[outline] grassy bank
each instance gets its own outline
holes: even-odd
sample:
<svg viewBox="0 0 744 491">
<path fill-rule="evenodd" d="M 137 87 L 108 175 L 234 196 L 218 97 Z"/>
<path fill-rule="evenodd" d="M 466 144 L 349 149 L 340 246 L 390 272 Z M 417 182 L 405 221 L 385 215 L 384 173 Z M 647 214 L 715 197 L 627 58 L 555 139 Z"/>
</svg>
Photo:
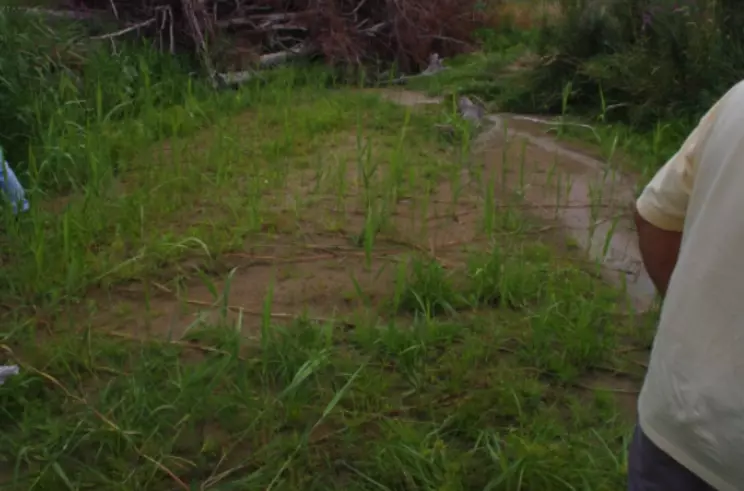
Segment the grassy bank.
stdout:
<svg viewBox="0 0 744 491">
<path fill-rule="evenodd" d="M 0 486 L 10 490 L 362 489 L 617 490 L 624 484 L 626 442 L 650 336 L 649 319 L 631 315 L 622 294 L 601 284 L 593 267 L 565 249 L 559 236 L 524 213 L 519 203 L 498 194 L 488 176 L 468 167 L 471 133 L 447 105 L 407 110 L 365 90 L 326 87 L 326 76 L 292 70 L 274 72 L 266 82 L 219 94 L 189 81 L 180 67 L 158 72 L 156 59 L 135 50 L 136 80 L 117 85 L 119 59 L 99 58 L 86 68 L 102 75 L 86 89 L 60 82 L 41 95 L 45 112 L 29 122 L 23 141 L 30 157 L 13 151 L 30 189 L 31 212 L 18 218 L 5 211 L 0 239 L 1 362 L 20 363 L 22 373 L 0 386 Z M 34 85 L 24 81 L 26 99 L 6 99 L 31 114 Z M 441 132 L 440 124 L 454 124 L 452 133 Z"/>
<path fill-rule="evenodd" d="M 443 115 L 412 113 L 357 91 L 262 89 L 262 99 L 237 118 L 228 117 L 187 138 L 171 138 L 144 151 L 107 195 L 81 195 L 68 208 L 44 215 L 45 239 L 71 254 L 58 271 L 47 268 L 44 286 L 55 282 L 63 305 L 31 317 L 21 311 L 5 335 L 4 348 L 22 363 L 23 374 L 0 388 L 5 424 L 2 438 L 3 476 L 10 489 L 164 489 L 476 489 L 617 489 L 623 483 L 625 438 L 632 415 L 633 392 L 642 370 L 632 359 L 645 348 L 648 332 L 625 313 L 617 294 L 542 243 L 530 221 L 515 209 L 490 210 L 452 192 L 460 149 L 444 145 L 431 127 Z M 21 260 L 8 263 L 16 284 L 37 292 L 45 288 L 23 276 Z M 67 281 L 73 274 L 85 300 L 73 304 Z M 105 223 L 93 242 L 83 242 L 97 215 Z"/>
<path fill-rule="evenodd" d="M 470 93 L 491 104 L 494 110 L 554 116 L 561 122 L 552 131 L 564 138 L 581 141 L 600 147 L 602 155 L 613 154 L 613 159 L 626 170 L 639 175 L 643 183 L 676 151 L 702 115 L 732 86 L 740 80 L 744 42 L 735 26 L 740 15 L 734 5 L 727 2 L 692 1 L 675 3 L 639 0 L 630 2 L 544 1 L 539 3 L 508 0 L 494 7 L 493 28 L 482 33 L 483 51 L 451 62 L 452 70 L 434 80 L 420 81 L 419 87 L 437 93 L 447 92 Z"/>
<path fill-rule="evenodd" d="M 592 110 L 574 110 L 570 96 L 571 86 L 567 85 L 564 91 L 566 99 L 562 109 L 556 113 L 526 112 L 542 118 L 547 118 L 553 123 L 545 126 L 545 133 L 550 134 L 565 142 L 578 144 L 584 151 L 636 177 L 640 183 L 645 183 L 667 159 L 675 153 L 694 126 L 692 122 L 680 119 L 660 120 L 650 129 L 619 121 L 613 121 L 607 117 L 607 108 L 600 103 Z M 533 69 L 534 54 L 531 50 L 531 35 L 523 34 L 516 38 L 510 36 L 494 36 L 498 48 L 450 60 L 448 71 L 434 77 L 413 82 L 411 87 L 431 95 L 466 94 L 476 97 L 492 112 L 514 112 L 515 100 L 524 96 L 525 81 Z"/>
</svg>

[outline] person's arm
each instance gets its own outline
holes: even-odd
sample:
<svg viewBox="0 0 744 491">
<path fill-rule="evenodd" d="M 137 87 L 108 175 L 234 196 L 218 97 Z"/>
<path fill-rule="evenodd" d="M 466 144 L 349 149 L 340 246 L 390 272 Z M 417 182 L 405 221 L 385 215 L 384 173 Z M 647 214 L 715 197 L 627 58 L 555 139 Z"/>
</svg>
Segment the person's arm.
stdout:
<svg viewBox="0 0 744 491">
<path fill-rule="evenodd" d="M 636 208 L 635 215 L 635 221 L 639 242 L 639 247 L 642 259 L 649 276 L 660 295 L 664 297 L 666 293 L 672 273 L 676 265 L 682 236 L 681 231 L 673 230 L 663 230 L 645 219 Z"/>
<path fill-rule="evenodd" d="M 697 128 L 690 135 L 676 155 L 671 158 L 657 173 L 645 188 L 636 202 L 635 221 L 642 260 L 651 280 L 662 297 L 666 294 L 670 280 L 678 259 L 687 207 L 692 188 L 700 151 L 703 141 L 709 133 L 718 104 L 701 120 Z"/>
</svg>

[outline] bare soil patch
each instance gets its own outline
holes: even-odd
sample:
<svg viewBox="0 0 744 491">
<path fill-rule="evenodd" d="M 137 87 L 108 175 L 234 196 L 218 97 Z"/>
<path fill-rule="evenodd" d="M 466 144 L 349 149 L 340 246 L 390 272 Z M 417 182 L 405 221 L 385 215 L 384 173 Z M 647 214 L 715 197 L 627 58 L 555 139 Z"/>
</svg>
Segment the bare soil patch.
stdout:
<svg viewBox="0 0 744 491">
<path fill-rule="evenodd" d="M 475 141 L 473 159 L 467 167 L 452 168 L 430 189 L 415 187 L 403 190 L 375 237 L 374 251 L 368 255 L 362 243 L 371 200 L 379 198 L 381 186 L 366 189 L 357 160 L 358 135 L 337 136 L 321 151 L 328 163 L 319 174 L 316 170 L 297 171 L 287 179 L 285 187 L 271 196 L 271 233 L 250 237 L 243 249 L 224 254 L 220 261 L 221 278 L 193 276 L 177 285 L 156 284 L 145 289 L 136 284 L 114 290 L 101 305 L 101 313 L 91 322 L 128 336 L 166 336 L 179 339 L 191 328 L 201 325 L 240 325 L 246 337 L 257 337 L 267 299 L 270 294 L 272 320 L 280 322 L 303 317 L 320 322 L 354 325 L 355 319 L 379 315 L 369 305 L 381 305 L 391 297 L 398 265 L 410 254 L 426 254 L 452 270 L 462 269 L 473 246 L 484 239 L 484 206 L 515 206 L 563 229 L 569 237 L 587 236 L 580 248 L 596 248 L 599 240 L 606 249 L 604 269 L 618 271 L 629 280 L 639 277 L 638 264 L 628 260 L 632 240 L 625 216 L 631 197 L 631 183 L 615 173 L 598 169 L 587 148 L 566 148 L 546 137 L 543 126 L 516 118 L 491 127 Z M 621 405 L 631 407 L 634 397 L 626 379 L 604 376 L 586 381 L 587 388 L 603 387 L 623 400 Z M 394 103 L 412 107 L 433 107 L 439 100 L 406 91 L 391 91 L 380 94 Z M 455 158 L 446 149 L 430 149 L 432 159 L 449 160 Z M 490 185 L 494 202 L 486 205 Z M 615 238 L 597 239 L 611 230 Z M 387 166 L 376 177 L 384 181 Z M 637 291 L 637 299 L 643 300 L 644 291 Z M 224 280 L 226 270 L 234 273 Z M 338 182 L 345 183 L 340 193 Z"/>
<path fill-rule="evenodd" d="M 512 484 L 532 489 L 563 489 L 567 483 L 590 482 L 598 489 L 618 489 L 625 478 L 617 456 L 629 427 L 640 368 L 633 363 L 644 337 L 628 322 L 617 293 L 597 282 L 594 268 L 576 266 L 577 250 L 556 254 L 552 242 L 570 235 L 559 196 L 574 197 L 565 187 L 550 188 L 551 176 L 579 176 L 585 184 L 602 183 L 576 156 L 550 148 L 543 134 L 530 135 L 529 128 L 482 134 L 470 149 L 464 143 L 470 135 L 441 135 L 435 126 L 455 121 L 431 100 L 408 111 L 359 92 L 315 91 L 261 102 L 251 114 L 221 122 L 203 133 L 145 151 L 131 166 L 119 194 L 94 203 L 105 210 L 100 249 L 85 255 L 95 273 L 117 269 L 77 308 L 56 312 L 42 341 L 34 329 L 21 330 L 5 350 L 22 365 L 22 375 L 0 387 L 8 419 L 3 436 L 3 463 L 28 454 L 14 489 L 25 489 L 43 477 L 42 488 L 58 489 L 71 479 L 79 488 L 210 489 L 222 484 L 239 489 L 361 489 L 373 480 L 387 489 L 406 487 L 482 489 Z M 390 99 L 421 101 L 426 99 L 397 91 Z M 75 208 L 80 223 L 96 215 Z"/>
<path fill-rule="evenodd" d="M 289 321 L 303 316 L 320 321 L 346 319 L 350 323 L 355 316 L 371 315 L 367 306 L 382 304 L 391 297 L 399 264 L 410 254 L 426 255 L 452 270 L 462 268 L 473 244 L 484 238 L 482 226 L 482 200 L 471 190 L 464 192 L 468 185 L 468 173 L 455 169 L 442 171 L 442 164 L 410 171 L 418 173 L 440 172 L 455 173 L 462 178 L 459 182 L 443 179 L 432 187 L 415 184 L 401 190 L 394 207 L 383 212 L 386 217 L 375 234 L 373 250 L 367 253 L 363 241 L 371 200 L 380 206 L 386 175 L 391 170 L 381 167 L 374 178 L 377 182 L 366 188 L 357 157 L 357 134 L 333 137 L 320 151 L 325 161 L 321 173 L 314 169 L 292 171 L 281 189 L 271 192 L 265 201 L 272 204 L 263 212 L 274 218 L 265 226 L 270 233 L 251 235 L 241 249 L 221 254 L 217 274 L 192 274 L 177 284 L 158 282 L 147 284 L 133 283 L 96 296 L 100 313 L 91 321 L 94 325 L 132 336 L 166 336 L 178 339 L 192 326 L 216 323 L 234 325 L 239 317 L 246 336 L 254 338 L 260 325 L 264 305 L 270 295 L 272 319 Z M 452 157 L 447 149 L 433 147 L 428 149 L 416 149 L 432 160 L 450 165 Z M 188 271 L 188 262 L 178 268 Z M 421 97 L 414 104 L 427 103 Z M 171 151 L 167 143 L 163 152 Z M 197 134 L 195 141 L 204 140 Z"/>
</svg>

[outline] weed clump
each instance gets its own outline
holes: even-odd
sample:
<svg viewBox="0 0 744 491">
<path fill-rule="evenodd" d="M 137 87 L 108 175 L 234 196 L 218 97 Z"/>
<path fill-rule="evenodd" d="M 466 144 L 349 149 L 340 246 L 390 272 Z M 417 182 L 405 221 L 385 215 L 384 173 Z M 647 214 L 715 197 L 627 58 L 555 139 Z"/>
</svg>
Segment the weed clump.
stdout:
<svg viewBox="0 0 744 491">
<path fill-rule="evenodd" d="M 445 313 L 453 314 L 458 308 L 463 307 L 464 299 L 457 291 L 451 275 L 440 262 L 433 260 L 424 260 L 416 258 L 411 261 L 408 276 L 399 276 L 396 294 L 393 302 L 396 312 L 407 312 L 430 317 Z"/>
<path fill-rule="evenodd" d="M 468 266 L 469 290 L 473 305 L 497 307 L 502 306 L 514 310 L 521 310 L 542 299 L 544 283 L 549 273 L 539 262 L 519 251 L 505 251 L 494 244 L 488 253 L 483 253 L 473 257 Z"/>
</svg>

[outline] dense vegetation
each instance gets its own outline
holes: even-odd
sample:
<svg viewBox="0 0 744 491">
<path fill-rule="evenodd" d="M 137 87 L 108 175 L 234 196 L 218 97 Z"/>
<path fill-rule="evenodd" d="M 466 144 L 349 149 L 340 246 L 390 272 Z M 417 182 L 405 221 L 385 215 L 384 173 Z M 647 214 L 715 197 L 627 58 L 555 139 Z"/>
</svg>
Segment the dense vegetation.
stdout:
<svg viewBox="0 0 744 491">
<path fill-rule="evenodd" d="M 741 29 L 743 14 L 739 3 L 732 1 L 696 0 L 677 1 L 660 0 L 601 1 L 579 0 L 560 0 L 561 14 L 559 19 L 546 19 L 537 38 L 536 51 L 545 58 L 540 67 L 529 75 L 524 97 L 514 102 L 514 106 L 544 112 L 561 111 L 565 86 L 570 83 L 570 102 L 574 110 L 596 113 L 599 107 L 608 120 L 621 121 L 648 129 L 661 120 L 682 120 L 688 123 L 696 119 L 729 88 L 740 80 L 744 62 L 744 35 Z"/>
<path fill-rule="evenodd" d="M 81 43 L 77 27 L 0 11 L 0 143 L 30 191 L 31 210 L 19 218 L 0 206 L 0 362 L 21 364 L 21 373 L 0 386 L 0 488 L 12 490 L 387 490 L 616 491 L 625 481 L 627 443 L 655 315 L 634 315 L 626 295 L 598 281 L 596 266 L 527 212 L 520 200 L 496 195 L 492 180 L 473 174 L 472 188 L 461 187 L 472 135 L 446 104 L 405 109 L 367 91 L 334 86 L 325 67 L 282 68 L 236 91 L 214 91 L 188 63 L 141 46 Z M 734 81 L 741 62 L 733 2 L 700 11 L 639 2 L 591 2 L 578 0 L 547 8 L 551 18 L 504 23 L 503 4 L 493 6 L 495 27 L 478 32 L 485 52 L 449 61 L 451 69 L 428 83 L 430 89 L 455 86 L 505 108 L 566 114 L 589 121 L 600 142 L 650 156 L 649 169 L 668 156 L 689 124 Z M 506 3 L 517 14 L 534 4 Z M 521 176 L 528 168 L 523 156 L 514 163 Z M 451 126 L 449 137 L 436 128 Z M 679 131 L 661 132 L 669 123 Z"/>
<path fill-rule="evenodd" d="M 739 27 L 744 16 L 733 1 L 697 0 L 635 0 L 629 1 L 543 0 L 543 8 L 535 8 L 534 2 L 511 1 L 482 6 L 493 11 L 495 29 L 482 33 L 488 50 L 505 51 L 518 45 L 540 56 L 542 60 L 515 80 L 501 75 L 501 64 L 478 75 L 488 82 L 469 88 L 476 93 L 502 102 L 507 109 L 519 112 L 560 113 L 567 111 L 594 117 L 600 115 L 603 122 L 622 122 L 647 132 L 660 121 L 675 125 L 682 134 L 719 96 L 740 79 L 744 63 L 744 35 Z M 116 56 L 110 56 L 110 46 L 105 43 L 97 46 L 76 42 L 83 35 L 80 29 L 64 22 L 51 25 L 29 15 L 3 13 L 0 17 L 0 67 L 4 74 L 0 82 L 0 142 L 11 160 L 33 173 L 35 182 L 44 182 L 45 189 L 69 187 L 91 170 L 78 158 L 79 142 L 69 142 L 76 130 L 68 126 L 73 120 L 82 128 L 135 117 L 152 106 L 165 107 L 183 103 L 187 98 L 202 97 L 207 86 L 189 74 L 194 67 L 146 49 L 119 46 Z M 65 125 L 64 142 L 50 140 Z"/>
<path fill-rule="evenodd" d="M 177 58 L 163 55 L 144 47 L 119 45 L 113 55 L 108 44 L 86 42 L 83 30 L 73 23 L 64 21 L 51 23 L 45 18 L 13 11 L 0 12 L 0 88 L 0 142 L 9 160 L 19 167 L 25 182 L 39 185 L 47 192 L 68 190 L 96 178 L 92 173 L 109 172 L 89 160 L 111 161 L 110 155 L 102 155 L 97 152 L 130 152 L 136 150 L 137 136 L 131 133 L 124 136 L 120 145 L 105 149 L 95 149 L 96 135 L 107 130 L 114 123 L 141 117 L 156 117 L 155 107 L 160 108 L 183 104 L 198 97 L 206 97 L 205 84 L 191 79 L 186 65 Z"/>
</svg>

